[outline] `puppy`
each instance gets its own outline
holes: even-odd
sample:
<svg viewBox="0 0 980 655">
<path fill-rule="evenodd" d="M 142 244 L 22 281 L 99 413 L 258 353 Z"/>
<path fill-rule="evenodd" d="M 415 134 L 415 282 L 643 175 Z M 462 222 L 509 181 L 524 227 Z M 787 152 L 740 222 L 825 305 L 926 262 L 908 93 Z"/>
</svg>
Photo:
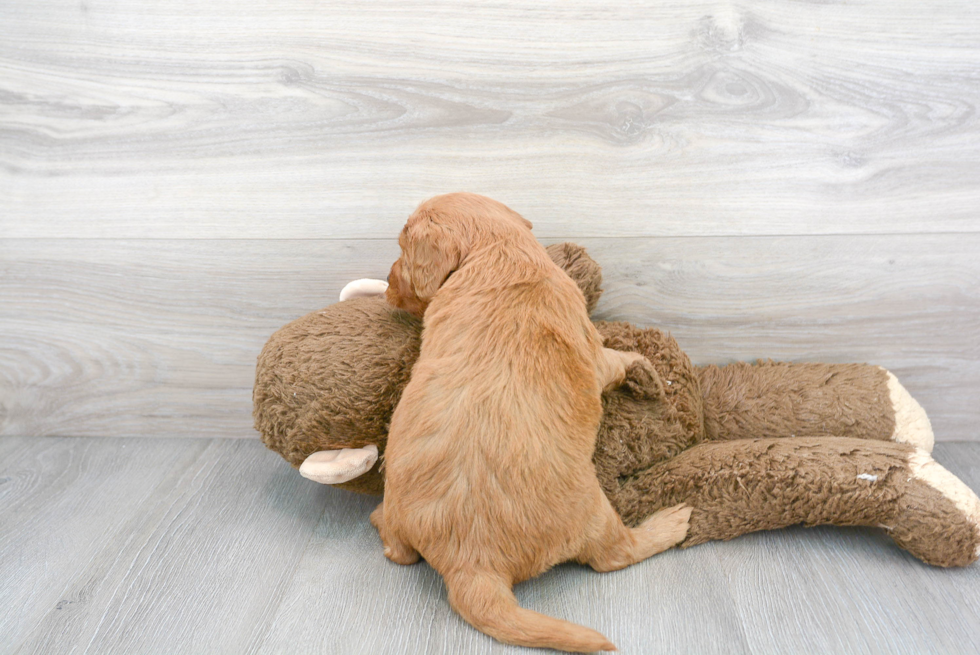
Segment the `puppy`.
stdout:
<svg viewBox="0 0 980 655">
<path fill-rule="evenodd" d="M 399 238 L 402 253 L 390 271 L 387 301 L 424 318 L 421 353 L 391 422 L 385 459 L 385 499 L 371 515 L 390 560 L 411 565 L 422 556 L 445 579 L 452 608 L 478 629 L 508 644 L 583 652 L 616 649 L 598 632 L 519 607 L 511 587 L 564 561 L 577 560 L 601 571 L 617 570 L 671 547 L 686 537 L 691 509 L 681 505 L 657 513 L 636 529 L 626 528 L 599 487 L 592 459 L 602 409 L 601 392 L 624 381 L 626 367 L 645 358 L 605 348 L 587 315 L 584 297 L 572 280 L 554 264 L 531 233 L 531 224 L 499 202 L 472 194 L 448 194 L 424 202 L 409 219 Z"/>
</svg>

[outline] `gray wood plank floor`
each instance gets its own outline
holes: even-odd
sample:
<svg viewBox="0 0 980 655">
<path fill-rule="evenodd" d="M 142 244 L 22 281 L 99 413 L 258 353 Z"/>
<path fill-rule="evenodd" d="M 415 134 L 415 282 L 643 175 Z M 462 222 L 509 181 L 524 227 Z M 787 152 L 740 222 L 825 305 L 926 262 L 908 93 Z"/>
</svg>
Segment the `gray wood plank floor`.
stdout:
<svg viewBox="0 0 980 655">
<path fill-rule="evenodd" d="M 0 438 L 0 653 L 485 653 L 532 652 L 504 646 L 473 630 L 450 611 L 441 579 L 425 564 L 403 568 L 387 562 L 367 517 L 378 500 L 310 483 L 255 440 L 194 439 Z M 601 629 L 625 653 L 974 653 L 980 650 L 980 566 L 947 570 L 923 566 L 876 530 L 824 528 L 768 532 L 666 553 L 619 572 L 604 574 L 565 564 L 516 588 L 521 604 Z M 974 489 L 980 487 L 980 443 L 940 443 L 935 457 Z"/>
</svg>

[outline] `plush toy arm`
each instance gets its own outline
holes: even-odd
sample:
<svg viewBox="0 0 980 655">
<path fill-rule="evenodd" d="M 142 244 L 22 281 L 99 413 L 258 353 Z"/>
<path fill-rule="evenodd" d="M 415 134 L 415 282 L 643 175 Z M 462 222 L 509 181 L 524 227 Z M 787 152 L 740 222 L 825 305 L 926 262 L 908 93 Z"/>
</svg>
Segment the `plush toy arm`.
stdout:
<svg viewBox="0 0 980 655">
<path fill-rule="evenodd" d="M 906 444 L 833 437 L 788 439 L 761 439 L 700 444 L 627 480 L 617 499 L 624 522 L 632 526 L 659 509 L 685 502 L 693 507 L 689 533 L 681 548 L 713 540 L 726 540 L 753 531 L 779 528 L 801 523 L 810 526 L 824 524 L 882 527 L 899 545 L 927 563 L 942 566 L 965 566 L 980 557 L 980 500 L 964 483 L 933 460 L 927 452 Z"/>
<path fill-rule="evenodd" d="M 722 367 L 710 366 L 698 368 L 704 405 L 706 439 L 715 440 L 778 437 L 805 437 L 827 435 L 908 443 L 931 452 L 934 440 L 931 425 L 925 412 L 891 373 L 882 367 L 860 364 L 801 364 L 758 362 L 757 364 L 737 363 Z"/>
</svg>

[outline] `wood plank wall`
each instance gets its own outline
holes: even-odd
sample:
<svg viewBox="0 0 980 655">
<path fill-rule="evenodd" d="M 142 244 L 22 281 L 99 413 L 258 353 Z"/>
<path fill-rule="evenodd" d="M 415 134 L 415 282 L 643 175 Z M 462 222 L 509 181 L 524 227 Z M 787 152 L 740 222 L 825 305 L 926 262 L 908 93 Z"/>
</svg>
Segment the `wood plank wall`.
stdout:
<svg viewBox="0 0 980 655">
<path fill-rule="evenodd" d="M 542 242 L 579 241 L 605 267 L 606 291 L 598 315 L 669 329 L 699 364 L 757 358 L 874 362 L 893 369 L 930 413 L 939 440 L 980 440 L 980 6 L 973 0 L 658 2 L 339 2 L 7 0 L 0 11 L 0 435 L 251 437 L 250 393 L 255 357 L 270 332 L 291 319 L 330 303 L 350 278 L 383 277 L 397 253 L 396 233 L 415 204 L 432 194 L 463 189 L 492 195 L 530 218 Z"/>
</svg>

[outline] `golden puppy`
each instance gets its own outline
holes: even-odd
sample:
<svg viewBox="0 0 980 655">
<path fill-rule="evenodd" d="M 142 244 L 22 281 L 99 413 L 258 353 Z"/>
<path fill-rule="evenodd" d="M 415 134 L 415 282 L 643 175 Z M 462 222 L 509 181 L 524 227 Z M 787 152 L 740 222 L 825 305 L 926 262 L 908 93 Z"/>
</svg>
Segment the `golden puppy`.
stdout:
<svg viewBox="0 0 980 655">
<path fill-rule="evenodd" d="M 391 561 L 408 565 L 423 557 L 445 578 L 450 605 L 472 625 L 505 643 L 574 651 L 615 650 L 599 632 L 518 607 L 511 586 L 568 559 L 588 564 L 600 572 L 619 569 L 671 547 L 685 537 L 691 509 L 680 505 L 657 513 L 636 529 L 626 528 L 601 490 L 591 461 L 601 413 L 601 391 L 623 382 L 626 367 L 644 357 L 605 349 L 587 314 L 583 295 L 571 279 L 554 264 L 530 232 L 531 224 L 499 202 L 471 194 L 448 194 L 424 202 L 409 219 L 399 238 L 402 254 L 392 267 L 387 294 L 390 303 L 424 317 L 421 353 L 391 423 L 385 459 L 385 499 L 371 516 Z"/>
</svg>

